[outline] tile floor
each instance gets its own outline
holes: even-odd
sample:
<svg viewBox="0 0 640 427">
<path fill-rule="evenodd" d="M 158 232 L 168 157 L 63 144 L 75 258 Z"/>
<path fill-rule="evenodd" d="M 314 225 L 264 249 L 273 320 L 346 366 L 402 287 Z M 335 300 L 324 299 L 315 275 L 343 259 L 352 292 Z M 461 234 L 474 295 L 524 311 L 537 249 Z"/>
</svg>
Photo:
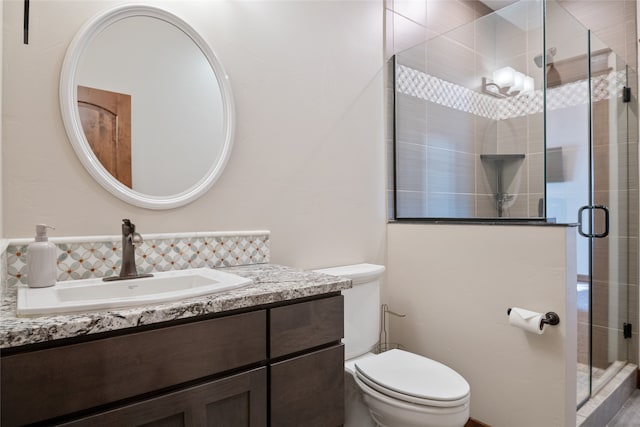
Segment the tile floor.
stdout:
<svg viewBox="0 0 640 427">
<path fill-rule="evenodd" d="M 640 389 L 636 389 L 615 416 L 607 425 L 607 427 L 633 427 L 640 426 Z"/>
</svg>

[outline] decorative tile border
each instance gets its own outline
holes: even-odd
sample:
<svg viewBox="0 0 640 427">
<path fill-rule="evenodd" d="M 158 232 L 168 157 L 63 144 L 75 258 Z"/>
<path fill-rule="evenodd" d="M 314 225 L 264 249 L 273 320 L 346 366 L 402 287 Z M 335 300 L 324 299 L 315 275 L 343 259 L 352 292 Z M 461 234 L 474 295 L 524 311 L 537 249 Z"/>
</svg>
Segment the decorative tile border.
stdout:
<svg viewBox="0 0 640 427">
<path fill-rule="evenodd" d="M 495 98 L 494 99 L 498 106 L 497 108 L 498 112 L 496 120 L 506 120 L 517 117 L 539 113 L 543 112 L 544 108 L 544 95 L 542 90 L 536 90 L 534 92 L 501 99 Z M 547 92 L 547 97 L 548 107 L 550 104 L 550 99 L 553 98 L 552 93 L 553 89 L 549 89 Z"/>
<path fill-rule="evenodd" d="M 544 95 L 542 90 L 505 98 L 498 98 L 477 92 L 459 85 L 454 84 L 403 65 L 397 65 L 396 72 L 397 88 L 398 92 L 412 96 L 447 107 L 494 120 L 503 120 L 543 112 L 544 108 Z M 547 107 L 549 111 L 573 106 L 587 104 L 589 99 L 588 80 L 582 80 L 547 89 Z M 608 74 L 595 77 L 591 80 L 592 86 L 592 91 L 591 95 L 594 101 L 598 101 L 615 97 L 620 97 L 626 80 L 624 71 L 613 71 Z"/>
<path fill-rule="evenodd" d="M 488 95 L 485 95 L 464 87 L 441 79 L 403 65 L 397 65 L 396 70 L 396 86 L 398 92 L 426 100 L 440 105 L 494 120 L 496 120 L 498 115 L 498 108 L 497 99 Z"/>
<path fill-rule="evenodd" d="M 143 243 L 136 248 L 136 264 L 139 273 L 144 273 L 207 267 L 211 268 L 269 263 L 269 231 L 250 232 L 172 234 L 146 235 Z M 108 237 L 50 239 L 57 247 L 58 281 L 73 280 L 113 276 L 119 273 L 122 260 L 122 245 L 120 236 L 106 236 Z M 26 284 L 26 253 L 29 240 L 10 241 L 3 258 L 6 263 L 6 283 L 10 286 L 20 283 Z"/>
</svg>

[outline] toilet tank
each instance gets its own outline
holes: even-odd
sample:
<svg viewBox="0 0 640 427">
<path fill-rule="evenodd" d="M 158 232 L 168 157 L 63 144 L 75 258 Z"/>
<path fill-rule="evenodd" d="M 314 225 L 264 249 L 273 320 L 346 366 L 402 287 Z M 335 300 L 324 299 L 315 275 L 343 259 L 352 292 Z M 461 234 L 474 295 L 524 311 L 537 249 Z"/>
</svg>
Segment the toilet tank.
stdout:
<svg viewBox="0 0 640 427">
<path fill-rule="evenodd" d="M 345 360 L 367 353 L 372 350 L 378 342 L 380 330 L 380 288 L 382 275 L 385 270 L 385 266 L 370 264 L 358 264 L 315 270 L 320 273 L 352 279 L 353 288 L 341 291 L 344 297 L 344 330 Z"/>
</svg>

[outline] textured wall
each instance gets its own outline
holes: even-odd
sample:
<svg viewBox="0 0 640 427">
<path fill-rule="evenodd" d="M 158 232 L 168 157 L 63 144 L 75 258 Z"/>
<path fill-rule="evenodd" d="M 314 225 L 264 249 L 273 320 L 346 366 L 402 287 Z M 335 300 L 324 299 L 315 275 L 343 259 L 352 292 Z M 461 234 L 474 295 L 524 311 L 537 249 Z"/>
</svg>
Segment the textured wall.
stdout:
<svg viewBox="0 0 640 427">
<path fill-rule="evenodd" d="M 3 198 L 5 236 L 10 237 L 31 237 L 35 223 L 42 222 L 57 226 L 52 236 L 117 235 L 122 218 L 132 218 L 141 234 L 150 233 L 271 229 L 271 261 L 298 267 L 318 267 L 366 261 L 382 262 L 385 250 L 383 107 L 383 68 L 382 3 L 378 1 L 325 1 L 303 2 L 277 1 L 163 1 L 153 2 L 181 16 L 207 40 L 229 73 L 236 104 L 237 124 L 235 144 L 225 172 L 209 192 L 190 205 L 167 211 L 154 211 L 133 207 L 110 195 L 90 177 L 77 158 L 65 134 L 58 106 L 58 82 L 65 49 L 80 26 L 101 10 L 119 3 L 106 1 L 31 1 L 32 37 L 30 46 L 22 46 L 22 1 L 4 2 L 5 65 L 4 84 Z"/>
<path fill-rule="evenodd" d="M 575 276 L 575 228 L 558 226 L 542 226 L 538 227 L 417 224 L 389 224 L 388 229 L 388 302 L 390 310 L 405 314 L 405 318 L 392 317 L 389 321 L 392 340 L 412 351 L 445 363 L 465 377 L 471 386 L 471 416 L 494 427 L 575 426 L 576 378 L 576 292 L 565 284 Z M 513 306 L 540 312 L 554 311 L 559 314 L 562 323 L 539 336 L 509 326 L 506 309 Z"/>
</svg>

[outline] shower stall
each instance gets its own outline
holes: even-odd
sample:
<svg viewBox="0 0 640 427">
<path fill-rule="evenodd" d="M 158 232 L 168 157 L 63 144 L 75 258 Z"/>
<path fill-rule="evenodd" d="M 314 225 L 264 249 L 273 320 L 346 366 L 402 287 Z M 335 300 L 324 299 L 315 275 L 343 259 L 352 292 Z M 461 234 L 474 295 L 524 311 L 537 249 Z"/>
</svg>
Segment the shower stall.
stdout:
<svg viewBox="0 0 640 427">
<path fill-rule="evenodd" d="M 390 192 L 389 214 L 397 221 L 527 222 L 534 226 L 577 223 L 577 275 L 575 284 L 578 314 L 578 408 L 594 394 L 628 362 L 638 364 L 638 151 L 637 72 L 554 0 L 517 2 L 393 56 L 394 112 L 393 174 Z"/>
</svg>

